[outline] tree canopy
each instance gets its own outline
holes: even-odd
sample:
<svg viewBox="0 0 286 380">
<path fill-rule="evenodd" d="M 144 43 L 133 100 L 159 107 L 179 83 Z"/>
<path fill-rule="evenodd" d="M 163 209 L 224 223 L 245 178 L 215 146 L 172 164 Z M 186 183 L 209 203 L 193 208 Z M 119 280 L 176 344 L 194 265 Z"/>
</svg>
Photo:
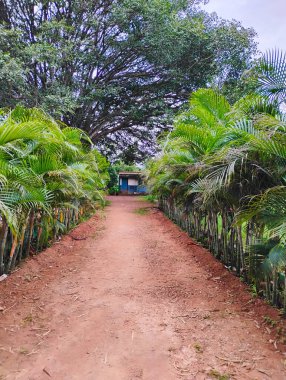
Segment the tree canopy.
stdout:
<svg viewBox="0 0 286 380">
<path fill-rule="evenodd" d="M 86 131 L 106 154 L 128 150 L 132 144 L 137 143 L 138 151 L 151 152 L 157 133 L 171 125 L 174 113 L 188 98 L 191 92 L 201 87 L 214 85 L 225 90 L 230 94 L 242 73 L 249 65 L 256 48 L 253 30 L 244 28 L 239 22 L 221 20 L 214 14 L 210 15 L 200 9 L 200 1 L 174 0 L 87 0 L 83 1 L 69 0 L 49 1 L 23 0 L 0 0 L 0 78 L 1 82 L 0 97 L 1 106 L 11 107 L 20 102 L 27 106 L 38 106 L 65 122 Z"/>
</svg>

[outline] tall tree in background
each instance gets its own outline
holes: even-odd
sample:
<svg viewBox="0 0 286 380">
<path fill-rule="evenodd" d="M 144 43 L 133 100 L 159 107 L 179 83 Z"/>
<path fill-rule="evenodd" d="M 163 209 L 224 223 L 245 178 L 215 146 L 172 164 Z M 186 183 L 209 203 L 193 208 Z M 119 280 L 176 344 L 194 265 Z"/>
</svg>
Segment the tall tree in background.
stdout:
<svg viewBox="0 0 286 380">
<path fill-rule="evenodd" d="M 39 106 L 69 124 L 84 129 L 106 154 L 125 150 L 135 142 L 141 152 L 151 152 L 157 134 L 169 126 L 175 111 L 188 99 L 190 92 L 200 87 L 213 85 L 223 88 L 230 94 L 242 73 L 247 68 L 256 49 L 253 30 L 243 28 L 238 22 L 219 20 L 216 15 L 209 15 L 198 8 L 201 1 L 173 0 L 61 0 L 57 1 L 17 0 L 0 0 L 0 54 L 0 105 L 10 107 L 19 102 L 29 106 Z"/>
</svg>

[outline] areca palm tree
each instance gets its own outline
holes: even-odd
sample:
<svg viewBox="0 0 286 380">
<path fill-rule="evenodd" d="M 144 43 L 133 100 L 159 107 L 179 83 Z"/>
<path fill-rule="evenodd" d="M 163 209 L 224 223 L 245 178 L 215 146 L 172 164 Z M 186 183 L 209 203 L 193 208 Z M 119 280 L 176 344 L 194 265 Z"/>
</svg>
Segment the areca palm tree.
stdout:
<svg viewBox="0 0 286 380">
<path fill-rule="evenodd" d="M 231 107 L 223 97 L 210 90 L 200 90 L 192 95 L 189 108 L 178 117 L 173 130 L 162 144 L 164 148 L 161 156 L 149 164 L 149 175 L 151 187 L 159 196 L 162 206 L 169 215 L 189 231 L 191 235 L 204 243 L 225 263 L 246 279 L 255 281 L 258 289 L 260 285 L 258 273 L 267 273 L 267 289 L 264 293 L 276 304 L 281 304 L 281 298 L 277 297 L 279 290 L 277 274 L 283 264 L 283 234 L 286 229 L 284 215 L 275 216 L 278 210 L 274 208 L 273 199 L 284 201 L 286 151 L 285 116 L 279 107 L 276 99 L 274 103 L 265 96 L 254 95 L 243 98 Z M 267 256 L 267 250 L 254 251 L 252 247 L 265 240 L 264 247 L 270 247 Z M 284 301 L 286 307 L 286 291 Z M 272 288 L 271 281 L 275 284 Z"/>
<path fill-rule="evenodd" d="M 0 273 L 9 272 L 18 260 L 30 254 L 32 241 L 34 253 L 38 251 L 52 237 L 56 238 L 59 230 L 65 230 L 78 221 L 79 215 L 97 200 L 102 200 L 101 191 L 105 185 L 104 181 L 106 168 L 105 162 L 96 151 L 92 150 L 92 144 L 87 135 L 79 129 L 71 128 L 57 122 L 40 110 L 18 107 L 10 113 L 2 112 L 0 127 L 0 213 L 2 220 L 0 254 Z M 100 161 L 105 164 L 100 173 Z"/>
</svg>

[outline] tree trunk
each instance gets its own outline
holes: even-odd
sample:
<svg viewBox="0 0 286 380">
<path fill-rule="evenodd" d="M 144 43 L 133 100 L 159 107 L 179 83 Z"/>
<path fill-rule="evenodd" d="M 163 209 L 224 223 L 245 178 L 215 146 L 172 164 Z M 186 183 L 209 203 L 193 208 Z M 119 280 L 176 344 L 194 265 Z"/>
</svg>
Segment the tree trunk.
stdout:
<svg viewBox="0 0 286 380">
<path fill-rule="evenodd" d="M 29 228 L 28 241 L 26 253 L 26 257 L 30 255 L 31 243 L 31 242 L 33 235 L 34 224 L 35 216 L 34 210 L 31 210 L 29 220 Z"/>
<path fill-rule="evenodd" d="M 241 226 L 237 227 L 237 241 L 238 245 L 237 249 L 238 261 L 238 269 L 239 273 L 244 273 L 244 251 L 242 235 Z"/>
<path fill-rule="evenodd" d="M 14 255 L 16 255 L 18 244 L 18 240 L 16 235 L 14 236 L 13 234 L 12 240 L 13 238 L 11 250 L 10 251 L 9 260 L 7 264 L 7 270 L 6 268 L 7 273 L 9 273 L 11 269 L 13 260 L 14 259 Z"/>
<path fill-rule="evenodd" d="M 2 217 L 2 221 L 1 236 L 0 255 L 0 274 L 1 276 L 4 272 L 5 267 L 4 266 L 4 259 L 6 244 L 7 240 L 8 228 L 9 230 L 8 225 L 5 217 Z"/>
<path fill-rule="evenodd" d="M 285 316 L 286 314 L 286 267 L 285 265 L 284 272 L 284 293 L 283 306 L 283 310 Z"/>
<path fill-rule="evenodd" d="M 276 268 L 274 269 L 273 278 L 273 287 L 272 302 L 275 307 L 277 304 L 277 290 L 278 274 Z"/>
<path fill-rule="evenodd" d="M 29 219 L 29 217 L 28 215 L 23 226 L 22 227 L 22 231 L 19 243 L 19 254 L 18 252 L 19 258 L 19 263 L 22 260 L 23 248 L 25 236 L 26 231 Z"/>
</svg>

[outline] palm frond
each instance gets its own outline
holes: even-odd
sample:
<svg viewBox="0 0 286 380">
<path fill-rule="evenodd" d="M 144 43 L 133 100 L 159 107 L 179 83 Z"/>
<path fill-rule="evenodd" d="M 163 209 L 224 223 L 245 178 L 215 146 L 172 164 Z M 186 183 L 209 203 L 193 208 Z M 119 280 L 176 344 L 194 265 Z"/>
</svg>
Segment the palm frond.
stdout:
<svg viewBox="0 0 286 380">
<path fill-rule="evenodd" d="M 261 59 L 258 64 L 260 89 L 261 93 L 269 98 L 273 101 L 281 102 L 285 102 L 286 96 L 286 53 L 277 49 L 277 50 L 268 51 Z"/>
</svg>

